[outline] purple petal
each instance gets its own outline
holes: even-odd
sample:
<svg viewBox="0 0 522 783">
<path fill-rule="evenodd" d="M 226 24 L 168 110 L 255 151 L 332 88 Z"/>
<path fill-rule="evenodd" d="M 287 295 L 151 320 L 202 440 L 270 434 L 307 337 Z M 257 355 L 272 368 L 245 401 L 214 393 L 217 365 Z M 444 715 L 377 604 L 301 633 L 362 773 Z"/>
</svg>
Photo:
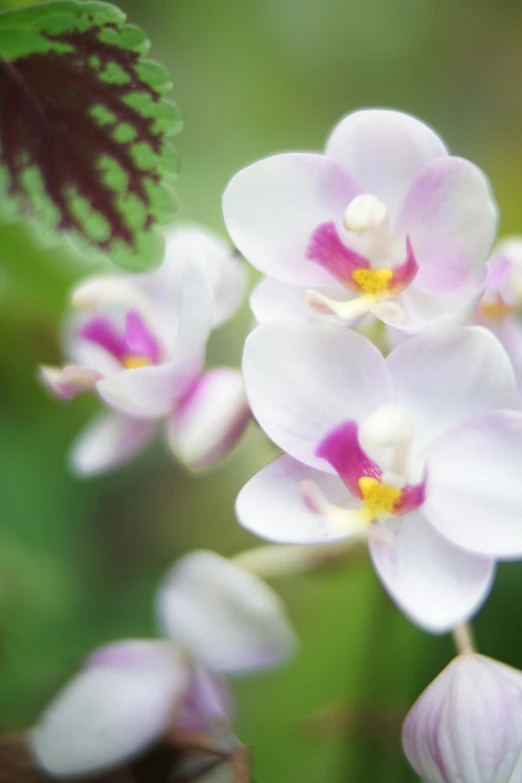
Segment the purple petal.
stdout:
<svg viewBox="0 0 522 783">
<path fill-rule="evenodd" d="M 78 331 L 78 337 L 93 343 L 101 347 L 119 361 L 123 361 L 127 352 L 126 344 L 124 339 L 119 333 L 112 322 L 104 317 L 94 317 L 82 326 Z"/>
<path fill-rule="evenodd" d="M 354 421 L 346 421 L 332 430 L 320 444 L 316 452 L 317 456 L 326 460 L 335 470 L 355 497 L 362 498 L 359 482 L 360 478 L 365 476 L 374 478 L 380 481 L 382 476 L 381 468 L 364 452 L 360 445 L 358 437 L 358 424 Z"/>
</svg>

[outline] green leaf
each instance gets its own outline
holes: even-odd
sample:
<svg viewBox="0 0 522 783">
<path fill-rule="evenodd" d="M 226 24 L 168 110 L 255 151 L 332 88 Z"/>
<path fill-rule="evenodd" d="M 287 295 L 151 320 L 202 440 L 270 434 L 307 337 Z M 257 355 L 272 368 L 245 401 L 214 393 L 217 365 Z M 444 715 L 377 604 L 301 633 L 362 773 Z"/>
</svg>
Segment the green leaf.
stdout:
<svg viewBox="0 0 522 783">
<path fill-rule="evenodd" d="M 126 24 L 126 14 L 108 3 L 58 0 L 0 14 L 0 217 L 9 220 L 21 215 L 35 217 L 42 239 L 53 242 L 61 231 L 75 237 L 82 245 L 108 254 L 117 264 L 132 270 L 143 270 L 161 261 L 164 241 L 157 225 L 171 220 L 176 209 L 172 183 L 179 171 L 179 157 L 169 138 L 181 131 L 182 123 L 178 108 L 165 98 L 171 87 L 170 77 L 160 65 L 145 58 L 150 45 L 140 28 Z"/>
</svg>

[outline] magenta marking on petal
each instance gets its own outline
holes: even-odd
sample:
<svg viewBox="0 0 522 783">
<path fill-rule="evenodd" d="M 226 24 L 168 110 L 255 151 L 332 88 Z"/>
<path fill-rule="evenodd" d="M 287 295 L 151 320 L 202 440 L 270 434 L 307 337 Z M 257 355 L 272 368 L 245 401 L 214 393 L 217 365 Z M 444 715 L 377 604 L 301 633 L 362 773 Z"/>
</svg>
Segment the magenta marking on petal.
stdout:
<svg viewBox="0 0 522 783">
<path fill-rule="evenodd" d="M 78 331 L 78 336 L 83 339 L 89 341 L 98 345 L 112 355 L 119 361 L 123 360 L 127 352 L 127 349 L 124 341 L 114 326 L 108 319 L 101 317 L 95 317 L 82 326 Z"/>
<path fill-rule="evenodd" d="M 400 500 L 395 505 L 395 513 L 400 514 L 404 514 L 415 510 L 421 506 L 424 503 L 426 495 L 426 475 L 421 483 L 417 484 L 407 485 L 402 488 Z"/>
<path fill-rule="evenodd" d="M 320 224 L 313 232 L 306 253 L 307 258 L 317 263 L 334 277 L 343 283 L 359 291 L 359 287 L 354 281 L 352 275 L 354 271 L 361 269 L 370 269 L 370 263 L 366 258 L 345 246 L 342 241 L 333 222 Z"/>
<path fill-rule="evenodd" d="M 361 449 L 358 437 L 358 427 L 356 421 L 346 421 L 339 425 L 324 438 L 316 451 L 316 455 L 326 460 L 337 472 L 340 477 L 355 497 L 362 499 L 359 481 L 360 477 L 370 477 L 381 481 L 382 472 L 379 466 Z"/>
<path fill-rule="evenodd" d="M 416 261 L 410 239 L 408 235 L 406 239 L 407 256 L 406 260 L 401 264 L 395 267 L 393 271 L 393 276 L 389 284 L 390 289 L 393 291 L 400 291 L 409 285 L 413 280 L 417 274 L 419 267 Z"/>
<path fill-rule="evenodd" d="M 125 337 L 126 349 L 127 354 L 135 355 L 148 358 L 153 365 L 160 362 L 161 352 L 157 341 L 139 314 L 133 311 L 128 313 L 126 317 Z"/>
</svg>

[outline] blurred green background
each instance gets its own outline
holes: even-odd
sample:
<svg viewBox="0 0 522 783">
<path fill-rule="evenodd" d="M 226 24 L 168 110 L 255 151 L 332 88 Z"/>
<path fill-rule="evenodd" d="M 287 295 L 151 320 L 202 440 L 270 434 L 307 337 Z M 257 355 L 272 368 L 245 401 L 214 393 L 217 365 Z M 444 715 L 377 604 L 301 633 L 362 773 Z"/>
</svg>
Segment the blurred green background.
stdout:
<svg viewBox="0 0 522 783">
<path fill-rule="evenodd" d="M 502 233 L 522 231 L 522 90 L 522 6 L 518 0 L 145 0 L 122 0 L 121 7 L 150 34 L 154 55 L 170 69 L 186 126 L 181 138 L 182 176 L 179 185 L 180 219 L 199 220 L 223 231 L 219 200 L 226 182 L 240 167 L 260 157 L 283 150 L 321 148 L 328 132 L 343 114 L 359 107 L 384 106 L 411 112 L 437 128 L 455 153 L 472 158 L 490 174 L 502 212 Z M 5 729 L 27 726 L 94 645 L 119 637 L 155 634 L 151 602 L 159 579 L 175 558 L 197 545 L 229 555 L 257 543 L 233 521 L 233 502 L 240 487 L 275 451 L 253 424 L 236 453 L 211 474 L 195 479 L 178 468 L 160 445 L 129 467 L 99 480 L 79 481 L 68 473 L 64 459 L 70 442 L 99 405 L 93 397 L 61 406 L 37 384 L 35 369 L 38 362 L 59 363 L 58 334 L 69 287 L 80 271 L 65 249 L 42 252 L 22 225 L 0 226 L 0 726 Z M 262 783 L 335 783 L 416 780 L 401 755 L 399 740 L 400 716 L 453 655 L 449 639 L 428 637 L 409 624 L 387 601 L 367 561 L 279 582 L 275 585 L 283 595 L 302 641 L 301 655 L 280 670 L 235 682 L 238 704 L 238 735 L 254 749 L 256 782 Z M 491 599 L 475 623 L 480 650 L 522 668 L 520 621 L 522 565 L 502 565 Z M 211 362 L 238 363 L 250 319 L 246 305 L 241 317 L 211 338 Z"/>
</svg>

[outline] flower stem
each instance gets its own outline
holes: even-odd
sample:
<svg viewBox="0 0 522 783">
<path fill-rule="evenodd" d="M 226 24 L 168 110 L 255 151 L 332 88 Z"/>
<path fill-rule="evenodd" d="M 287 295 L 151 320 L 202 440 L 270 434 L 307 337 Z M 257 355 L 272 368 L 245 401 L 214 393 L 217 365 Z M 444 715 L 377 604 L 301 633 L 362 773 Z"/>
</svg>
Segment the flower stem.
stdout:
<svg viewBox="0 0 522 783">
<path fill-rule="evenodd" d="M 452 634 L 453 638 L 458 654 L 462 655 L 475 653 L 476 650 L 473 633 L 471 625 L 467 623 L 464 623 L 453 629 Z"/>
</svg>

